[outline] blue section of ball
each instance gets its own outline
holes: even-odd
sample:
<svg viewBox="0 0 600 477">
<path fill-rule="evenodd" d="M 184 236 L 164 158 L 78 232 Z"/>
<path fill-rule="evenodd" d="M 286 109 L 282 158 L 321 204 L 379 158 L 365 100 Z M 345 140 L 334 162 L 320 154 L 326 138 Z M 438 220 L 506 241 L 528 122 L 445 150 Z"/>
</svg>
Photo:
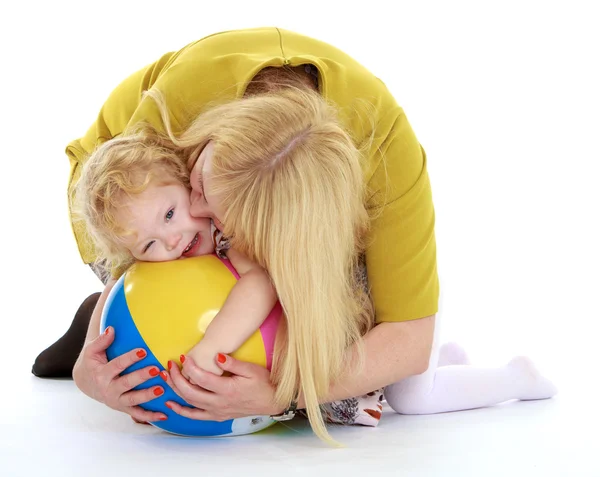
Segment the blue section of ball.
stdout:
<svg viewBox="0 0 600 477">
<path fill-rule="evenodd" d="M 124 374 L 149 366 L 155 366 L 160 370 L 164 370 L 164 368 L 146 345 L 135 324 L 128 307 L 125 295 L 124 284 L 124 276 L 122 276 L 114 286 L 105 304 L 101 321 L 101 330 L 111 325 L 115 331 L 115 340 L 107 350 L 107 358 L 111 360 L 134 349 L 141 348 L 147 352 L 147 357 L 127 368 Z M 175 393 L 167 383 L 157 376 L 133 388 L 137 390 L 161 385 L 165 392 L 162 396 L 142 405 L 144 409 L 163 413 L 169 418 L 165 421 L 161 421 L 150 423 L 157 427 L 171 433 L 187 436 L 218 436 L 230 434 L 232 430 L 233 419 L 222 422 L 193 420 L 181 416 L 166 407 L 165 403 L 170 400 L 185 406 L 190 406 Z"/>
</svg>

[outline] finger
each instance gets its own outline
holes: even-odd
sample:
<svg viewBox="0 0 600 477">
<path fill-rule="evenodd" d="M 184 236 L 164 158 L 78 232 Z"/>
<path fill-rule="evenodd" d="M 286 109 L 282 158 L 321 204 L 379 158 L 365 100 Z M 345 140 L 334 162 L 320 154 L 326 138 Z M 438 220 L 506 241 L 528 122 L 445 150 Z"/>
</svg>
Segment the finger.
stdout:
<svg viewBox="0 0 600 477">
<path fill-rule="evenodd" d="M 171 361 L 168 363 L 169 375 L 168 382 L 173 388 L 178 395 L 183 398 L 183 395 L 181 391 L 195 385 L 189 381 L 186 375 L 176 362 Z"/>
<path fill-rule="evenodd" d="M 208 391 L 216 393 L 221 393 L 228 389 L 229 382 L 228 381 L 228 377 L 219 376 L 204 370 L 197 366 L 194 360 L 190 357 L 186 357 L 183 367 L 187 375 L 190 382 Z"/>
<path fill-rule="evenodd" d="M 266 371 L 265 369 L 258 365 L 238 360 L 228 355 L 219 353 L 216 357 L 216 362 L 221 369 L 235 375 L 242 377 L 251 378 Z"/>
<path fill-rule="evenodd" d="M 171 367 L 170 376 L 173 390 L 184 400 L 195 407 L 201 408 L 205 408 L 208 406 L 216 406 L 218 403 L 218 398 L 216 394 L 203 388 L 193 384 L 182 376 L 181 371 L 177 365 Z"/>
<path fill-rule="evenodd" d="M 182 399 L 184 399 L 180 393 L 178 389 L 171 376 L 170 371 L 175 367 L 179 373 L 181 373 L 177 364 L 169 360 L 168 364 L 168 368 L 169 372 L 163 371 L 160 372 L 160 376 L 175 393 Z"/>
<path fill-rule="evenodd" d="M 177 363 L 173 361 L 168 361 L 167 383 L 180 398 L 184 399 L 177 385 L 177 382 L 184 383 L 187 379 L 182 373 Z M 177 376 L 174 381 L 173 376 Z"/>
<path fill-rule="evenodd" d="M 132 408 L 151 401 L 163 395 L 165 389 L 161 386 L 153 386 L 149 388 L 141 390 L 130 391 L 123 394 L 118 398 L 118 408 L 121 409 Z"/>
<path fill-rule="evenodd" d="M 149 425 L 149 422 L 141 420 L 136 419 L 135 417 L 131 416 L 131 418 L 136 424 Z"/>
<path fill-rule="evenodd" d="M 115 378 L 111 385 L 115 394 L 120 395 L 133 389 L 143 383 L 158 376 L 162 377 L 164 381 L 164 375 L 160 373 L 160 369 L 155 366 L 147 366 L 147 367 L 125 374 L 117 378 Z"/>
<path fill-rule="evenodd" d="M 186 371 L 185 367 L 184 365 L 181 369 L 181 373 L 183 377 L 187 380 L 191 382 L 191 380 L 189 376 Z M 196 383 L 191 383 L 194 384 Z"/>
<path fill-rule="evenodd" d="M 134 420 L 142 422 L 151 422 L 162 421 L 167 420 L 167 416 L 164 413 L 148 411 L 140 407 L 132 407 L 127 410 L 127 412 Z"/>
<path fill-rule="evenodd" d="M 175 413 L 184 417 L 195 420 L 216 420 L 211 418 L 210 413 L 206 411 L 201 409 L 183 406 L 173 401 L 167 401 L 165 404 Z"/>
<path fill-rule="evenodd" d="M 109 374 L 113 379 L 120 374 L 129 367 L 134 364 L 144 359 L 147 355 L 147 351 L 141 348 L 139 348 L 130 351 L 119 356 L 108 362 L 105 372 Z"/>
<path fill-rule="evenodd" d="M 101 353 L 105 354 L 106 349 L 111 345 L 115 338 L 114 327 L 109 326 L 97 337 L 89 343 L 86 347 L 86 352 L 93 355 Z"/>
</svg>

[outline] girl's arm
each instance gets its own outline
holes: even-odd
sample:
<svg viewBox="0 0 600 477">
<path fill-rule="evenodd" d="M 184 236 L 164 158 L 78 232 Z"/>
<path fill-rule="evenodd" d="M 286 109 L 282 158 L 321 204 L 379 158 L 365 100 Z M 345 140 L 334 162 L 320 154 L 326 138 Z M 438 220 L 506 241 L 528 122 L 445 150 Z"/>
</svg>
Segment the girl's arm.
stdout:
<svg viewBox="0 0 600 477">
<path fill-rule="evenodd" d="M 222 374 L 222 370 L 216 365 L 215 358 L 217 353 L 229 354 L 236 350 L 258 329 L 274 306 L 277 298 L 274 288 L 266 271 L 237 251 L 230 249 L 226 254 L 241 277 L 229 294 L 228 298 L 222 308 L 209 325 L 203 339 L 188 353 L 194 360 L 199 367 L 217 374 Z"/>
</svg>

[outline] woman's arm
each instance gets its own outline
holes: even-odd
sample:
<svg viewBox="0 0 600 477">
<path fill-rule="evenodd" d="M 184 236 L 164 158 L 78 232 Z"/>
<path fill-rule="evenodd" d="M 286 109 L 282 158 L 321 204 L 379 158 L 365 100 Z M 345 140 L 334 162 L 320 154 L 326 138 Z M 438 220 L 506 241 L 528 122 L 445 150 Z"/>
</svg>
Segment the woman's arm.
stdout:
<svg viewBox="0 0 600 477">
<path fill-rule="evenodd" d="M 364 345 L 365 359 L 364 366 L 355 373 L 353 367 L 348 368 L 349 373 L 341 377 L 339 381 L 332 385 L 329 395 L 321 401 L 324 403 L 362 395 L 403 379 L 407 377 L 423 373 L 427 370 L 432 347 L 435 315 L 420 319 L 402 322 L 381 323 L 371 330 L 364 338 Z M 357 348 L 355 344 L 348 352 L 348 363 L 355 362 L 357 355 Z M 302 396 L 299 400 L 299 407 L 303 406 Z"/>
<path fill-rule="evenodd" d="M 220 353 L 230 354 L 236 350 L 258 329 L 275 305 L 277 298 L 274 288 L 266 271 L 235 250 L 231 249 L 226 253 L 240 277 L 230 293 L 225 303 L 208 327 L 204 337 L 188 354 L 200 368 L 221 375 L 222 371 L 215 362 L 215 354 Z M 184 376 L 186 373 L 186 366 L 184 361 Z"/>
</svg>

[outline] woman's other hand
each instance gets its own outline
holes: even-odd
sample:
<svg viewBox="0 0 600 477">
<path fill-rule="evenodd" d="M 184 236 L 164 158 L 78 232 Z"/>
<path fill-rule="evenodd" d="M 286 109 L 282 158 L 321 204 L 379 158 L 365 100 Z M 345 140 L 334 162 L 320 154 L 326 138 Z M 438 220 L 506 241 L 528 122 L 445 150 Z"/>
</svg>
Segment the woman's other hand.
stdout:
<svg viewBox="0 0 600 477">
<path fill-rule="evenodd" d="M 258 365 L 240 361 L 220 353 L 216 358 L 218 365 L 227 375 L 218 376 L 199 368 L 191 357 L 183 356 L 183 367 L 189 380 L 185 379 L 176 362 L 170 362 L 170 374 L 168 383 L 178 395 L 195 408 L 182 406 L 173 401 L 168 401 L 167 405 L 176 413 L 188 418 L 198 420 L 211 420 L 220 422 L 241 417 L 278 414 L 283 411 L 275 403 L 275 387 L 270 380 L 270 371 Z"/>
</svg>

